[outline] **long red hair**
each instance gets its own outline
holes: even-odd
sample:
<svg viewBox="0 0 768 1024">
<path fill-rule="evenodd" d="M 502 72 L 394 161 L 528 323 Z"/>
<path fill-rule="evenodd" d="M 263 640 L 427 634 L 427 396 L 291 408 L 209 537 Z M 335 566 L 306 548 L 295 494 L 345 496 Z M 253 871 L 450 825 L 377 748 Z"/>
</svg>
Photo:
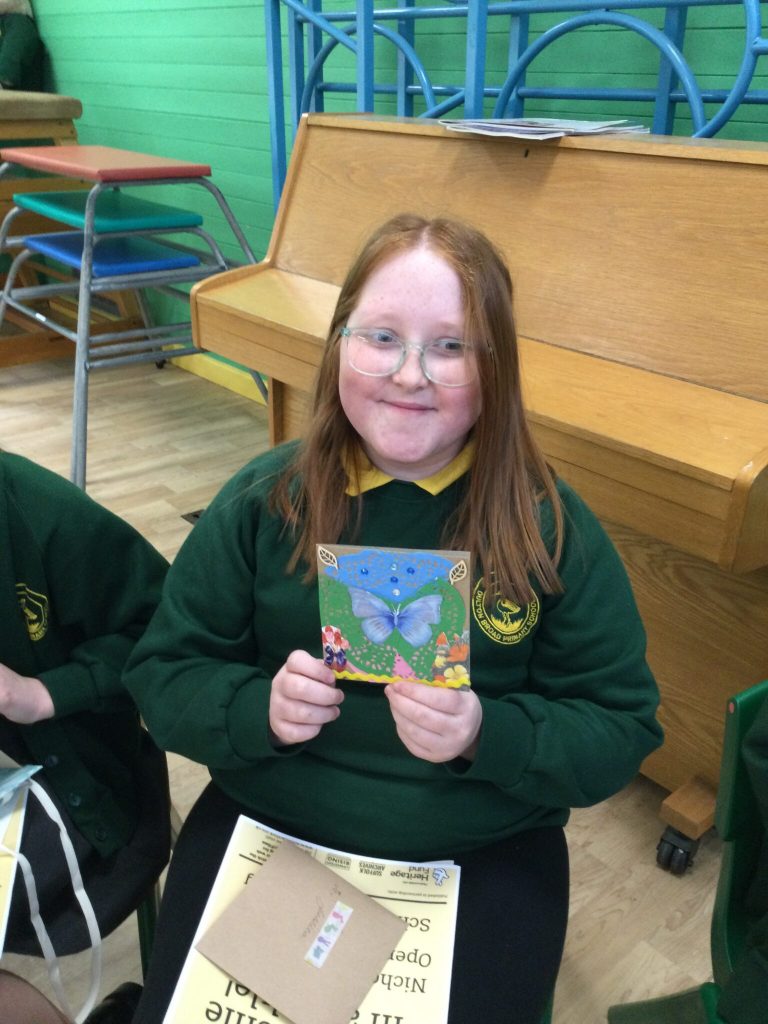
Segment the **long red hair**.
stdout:
<svg viewBox="0 0 768 1024">
<path fill-rule="evenodd" d="M 378 267 L 404 251 L 426 245 L 454 268 L 461 282 L 465 314 L 465 337 L 474 342 L 481 388 L 481 412 L 473 429 L 475 454 L 464 496 L 441 542 L 444 547 L 470 550 L 482 566 L 487 597 L 503 596 L 522 604 L 532 597 L 531 577 L 537 579 L 546 593 L 562 590 L 556 568 L 562 547 L 563 519 L 555 478 L 532 435 L 523 409 L 518 351 L 512 304 L 512 282 L 503 257 L 487 237 L 466 223 L 444 218 L 431 219 L 405 213 L 390 219 L 373 234 L 349 270 L 335 310 L 316 383 L 310 427 L 294 459 L 273 487 L 271 503 L 296 538 L 291 570 L 304 562 L 310 578 L 314 573 L 316 542 L 333 543 L 349 528 L 353 536 L 365 498 L 346 495 L 348 469 L 354 477 L 360 470 L 361 445 L 341 406 L 338 389 L 341 333 L 369 277 Z M 541 499 L 550 499 L 554 512 L 555 536 L 551 552 L 540 531 Z"/>
</svg>

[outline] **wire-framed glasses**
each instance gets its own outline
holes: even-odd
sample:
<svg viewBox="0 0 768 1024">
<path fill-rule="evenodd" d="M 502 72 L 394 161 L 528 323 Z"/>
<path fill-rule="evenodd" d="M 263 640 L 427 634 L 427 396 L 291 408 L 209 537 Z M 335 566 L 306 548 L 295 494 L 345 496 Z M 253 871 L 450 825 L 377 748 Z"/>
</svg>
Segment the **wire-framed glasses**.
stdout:
<svg viewBox="0 0 768 1024">
<path fill-rule="evenodd" d="M 346 342 L 346 359 L 351 368 L 362 375 L 374 377 L 391 376 L 401 368 L 411 350 L 418 352 L 421 369 L 426 378 L 436 384 L 447 387 L 462 387 L 471 383 L 477 373 L 473 347 L 463 340 L 449 337 L 436 339 L 425 346 L 403 340 L 393 331 L 381 328 L 356 328 L 342 327 L 340 333 Z"/>
</svg>

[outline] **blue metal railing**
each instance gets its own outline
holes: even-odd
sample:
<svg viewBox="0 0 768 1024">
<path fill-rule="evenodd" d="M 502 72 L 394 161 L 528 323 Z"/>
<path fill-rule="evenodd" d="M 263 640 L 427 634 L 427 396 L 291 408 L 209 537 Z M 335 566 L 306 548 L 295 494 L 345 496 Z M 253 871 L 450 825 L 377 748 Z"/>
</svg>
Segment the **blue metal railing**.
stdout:
<svg viewBox="0 0 768 1024">
<path fill-rule="evenodd" d="M 326 94 L 353 95 L 356 110 L 374 112 L 377 96 L 394 100 L 398 116 L 413 116 L 415 97 L 420 97 L 425 108 L 419 117 L 441 117 L 463 107 L 459 116 L 481 118 L 487 101 L 495 101 L 493 117 L 521 116 L 526 99 L 649 101 L 654 103 L 653 132 L 663 134 L 671 133 L 677 103 L 688 103 L 695 137 L 713 137 L 727 122 L 741 103 L 768 103 L 768 91 L 749 90 L 758 58 L 768 52 L 768 40 L 762 37 L 760 0 L 512 0 L 496 4 L 483 0 L 418 7 L 410 0 L 391 8 L 375 8 L 372 0 L 357 0 L 345 10 L 322 11 L 322 0 L 265 0 L 267 56 L 274 198 L 276 206 L 286 177 L 287 153 L 281 9 L 287 12 L 287 43 L 291 133 L 296 130 L 300 116 L 309 110 L 323 110 Z M 611 25 L 640 35 L 657 49 L 661 56 L 655 89 L 530 87 L 525 83 L 527 69 L 546 47 L 572 31 L 595 25 Z M 730 89 L 701 90 L 682 50 L 689 7 L 743 6 L 745 38 L 741 63 Z M 434 85 L 415 45 L 415 23 L 446 18 L 465 19 L 466 53 L 464 82 L 456 85 Z M 506 78 L 501 86 L 486 83 L 487 40 L 489 21 L 502 18 L 509 37 Z M 377 82 L 373 43 L 377 36 L 390 42 L 396 55 L 394 84 Z M 354 81 L 326 81 L 323 74 L 329 57 L 340 45 L 354 57 Z M 546 30 L 533 43 L 529 42 L 530 16 L 548 13 L 565 13 L 565 20 Z M 659 28 L 629 11 L 664 11 L 664 28 Z M 721 104 L 715 114 L 707 120 L 704 103 Z"/>
</svg>

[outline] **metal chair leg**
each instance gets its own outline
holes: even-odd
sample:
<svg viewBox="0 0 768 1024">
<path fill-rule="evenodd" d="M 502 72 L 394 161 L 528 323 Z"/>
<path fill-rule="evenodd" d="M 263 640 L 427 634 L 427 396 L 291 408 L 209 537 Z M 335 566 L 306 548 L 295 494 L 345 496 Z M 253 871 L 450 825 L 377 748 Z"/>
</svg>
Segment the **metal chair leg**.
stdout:
<svg viewBox="0 0 768 1024">
<path fill-rule="evenodd" d="M 77 333 L 74 379 L 71 461 L 70 478 L 77 486 L 84 490 L 86 481 L 87 430 L 88 410 L 88 382 L 90 347 L 91 288 L 92 284 L 94 241 L 93 225 L 95 198 L 92 191 L 86 204 L 85 227 L 81 263 L 78 302 Z"/>
</svg>

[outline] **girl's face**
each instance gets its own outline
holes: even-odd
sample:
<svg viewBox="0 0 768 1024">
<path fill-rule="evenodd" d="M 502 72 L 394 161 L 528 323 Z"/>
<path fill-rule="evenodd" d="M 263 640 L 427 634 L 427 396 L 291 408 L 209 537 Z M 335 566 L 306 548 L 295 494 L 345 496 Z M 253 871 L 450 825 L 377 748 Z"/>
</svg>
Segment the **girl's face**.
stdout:
<svg viewBox="0 0 768 1024">
<path fill-rule="evenodd" d="M 447 387 L 434 384 L 423 375 L 417 351 L 409 350 L 402 368 L 390 377 L 371 377 L 360 374 L 348 364 L 343 338 L 340 352 L 339 397 L 346 416 L 359 435 L 367 455 L 375 466 L 397 479 L 412 480 L 428 477 L 445 467 L 461 449 L 482 408 L 478 378 L 465 387 Z M 395 256 L 373 272 L 360 293 L 359 302 L 349 317 L 348 325 L 355 328 L 388 328 L 404 340 L 424 345 L 441 338 L 465 338 L 465 317 L 458 274 L 439 254 L 421 246 Z"/>
</svg>

